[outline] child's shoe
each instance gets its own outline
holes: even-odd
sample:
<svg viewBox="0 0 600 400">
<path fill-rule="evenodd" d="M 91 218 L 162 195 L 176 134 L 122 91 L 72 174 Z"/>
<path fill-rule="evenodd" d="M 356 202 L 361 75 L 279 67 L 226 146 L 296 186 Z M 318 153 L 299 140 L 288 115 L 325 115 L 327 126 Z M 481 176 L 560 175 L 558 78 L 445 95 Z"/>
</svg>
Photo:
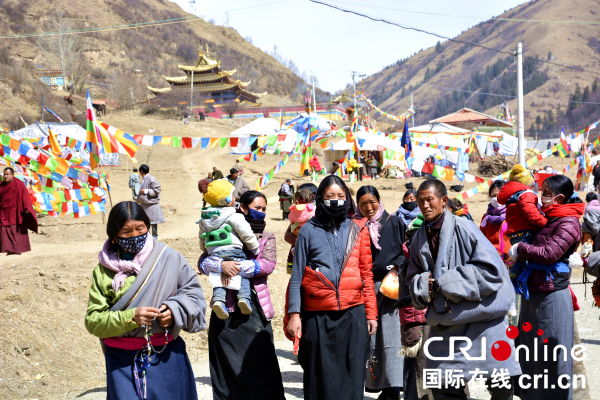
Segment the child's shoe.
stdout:
<svg viewBox="0 0 600 400">
<path fill-rule="evenodd" d="M 224 303 L 220 301 L 215 301 L 213 304 L 212 308 L 213 312 L 215 312 L 218 318 L 222 319 L 224 320 L 229 318 L 229 314 L 226 307 Z"/>
<path fill-rule="evenodd" d="M 242 314 L 247 315 L 253 314 L 252 313 L 252 308 L 250 302 L 246 299 L 239 299 L 237 304 Z"/>
</svg>

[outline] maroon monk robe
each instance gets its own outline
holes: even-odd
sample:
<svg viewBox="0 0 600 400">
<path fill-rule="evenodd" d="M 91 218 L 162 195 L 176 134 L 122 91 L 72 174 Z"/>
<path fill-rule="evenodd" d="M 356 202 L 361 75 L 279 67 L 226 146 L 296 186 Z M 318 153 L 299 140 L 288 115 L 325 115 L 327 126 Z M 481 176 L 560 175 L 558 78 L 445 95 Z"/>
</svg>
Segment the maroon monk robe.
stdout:
<svg viewBox="0 0 600 400">
<path fill-rule="evenodd" d="M 31 250 L 28 235 L 28 229 L 34 232 L 38 233 L 38 226 L 35 212 L 32 205 L 28 190 L 23 182 L 16 178 L 9 183 L 3 181 L 0 184 L 0 253 L 19 254 Z"/>
</svg>

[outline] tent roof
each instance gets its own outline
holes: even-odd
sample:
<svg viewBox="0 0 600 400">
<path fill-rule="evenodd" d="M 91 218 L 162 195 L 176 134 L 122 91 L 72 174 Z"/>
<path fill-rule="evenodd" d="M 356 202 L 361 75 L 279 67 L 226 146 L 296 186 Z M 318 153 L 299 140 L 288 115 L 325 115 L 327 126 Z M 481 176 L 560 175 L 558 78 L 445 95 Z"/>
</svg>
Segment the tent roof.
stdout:
<svg viewBox="0 0 600 400">
<path fill-rule="evenodd" d="M 455 126 L 440 122 L 436 122 L 414 127 L 409 129 L 409 132 L 422 133 L 453 133 L 458 134 L 471 132 L 469 130 L 460 128 Z"/>
<path fill-rule="evenodd" d="M 272 118 L 259 118 L 230 133 L 230 137 L 253 136 L 263 136 L 274 135 L 278 132 L 280 127 L 280 123 L 276 120 Z"/>
<path fill-rule="evenodd" d="M 439 122 L 453 124 L 451 123 L 471 122 L 475 123 L 485 121 L 491 121 L 501 126 L 508 127 L 514 127 L 510 122 L 501 120 L 480 112 L 468 108 L 464 108 L 455 112 L 439 118 L 429 121 L 430 123 Z"/>
<path fill-rule="evenodd" d="M 74 139 L 81 141 L 86 141 L 87 137 L 87 133 L 85 129 L 73 122 L 67 123 L 44 123 L 36 122 L 29 125 L 28 126 L 12 132 L 10 135 L 14 137 L 25 138 L 32 138 L 45 137 L 49 136 L 48 125 L 53 132 L 53 133 L 59 137 L 65 136 Z"/>
</svg>

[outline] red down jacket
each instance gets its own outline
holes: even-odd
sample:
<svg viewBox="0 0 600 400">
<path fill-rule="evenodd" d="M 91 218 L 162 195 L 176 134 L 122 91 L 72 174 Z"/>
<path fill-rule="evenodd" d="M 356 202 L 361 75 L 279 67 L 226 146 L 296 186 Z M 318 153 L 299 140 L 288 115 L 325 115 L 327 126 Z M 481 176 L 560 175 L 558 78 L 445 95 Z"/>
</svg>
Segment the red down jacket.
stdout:
<svg viewBox="0 0 600 400">
<path fill-rule="evenodd" d="M 338 289 L 323 275 L 306 266 L 302 282 L 302 309 L 309 311 L 333 311 L 344 310 L 361 304 L 365 305 L 366 316 L 368 320 L 376 320 L 378 315 L 376 298 L 372 273 L 372 264 L 371 243 L 368 229 L 365 226 L 366 218 L 354 219 L 350 229 L 349 240 L 354 242 L 351 252 L 343 266 Z M 283 322 L 284 333 L 288 339 L 292 340 L 287 331 L 287 326 L 290 318 L 288 312 L 288 294 L 286 293 L 285 316 Z"/>
<path fill-rule="evenodd" d="M 510 181 L 503 186 L 497 197 L 498 203 L 502 205 L 507 204 L 506 215 L 507 228 L 506 235 L 521 231 L 528 230 L 537 231 L 546 225 L 547 220 L 538 208 L 538 197 L 536 193 L 532 192 L 529 187 L 519 182 L 514 181 Z M 507 203 L 515 193 L 528 190 L 519 196 L 517 202 Z"/>
</svg>

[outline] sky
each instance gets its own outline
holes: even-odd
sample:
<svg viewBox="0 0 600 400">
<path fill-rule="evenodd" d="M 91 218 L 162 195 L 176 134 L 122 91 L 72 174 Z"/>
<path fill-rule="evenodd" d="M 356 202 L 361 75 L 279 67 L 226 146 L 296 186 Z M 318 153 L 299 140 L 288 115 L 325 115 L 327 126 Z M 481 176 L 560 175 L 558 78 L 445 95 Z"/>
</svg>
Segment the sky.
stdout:
<svg viewBox="0 0 600 400">
<path fill-rule="evenodd" d="M 321 89 L 332 92 L 342 89 L 352 82 L 351 71 L 369 75 L 378 72 L 386 66 L 436 44 L 439 38 L 427 34 L 411 31 L 343 12 L 305 0 L 196 0 L 196 14 L 219 25 L 228 25 L 234 28 L 244 37 L 251 37 L 254 45 L 270 54 L 277 45 L 277 52 L 287 59 L 292 59 L 299 69 L 310 76 L 311 72 L 317 77 Z M 321 0 L 330 4 L 402 24 L 423 29 L 449 37 L 454 37 L 480 22 L 500 14 L 524 2 L 523 0 L 484 1 L 480 0 L 422 0 L 417 2 L 401 0 Z M 192 9 L 189 0 L 173 0 L 189 13 Z"/>
</svg>

